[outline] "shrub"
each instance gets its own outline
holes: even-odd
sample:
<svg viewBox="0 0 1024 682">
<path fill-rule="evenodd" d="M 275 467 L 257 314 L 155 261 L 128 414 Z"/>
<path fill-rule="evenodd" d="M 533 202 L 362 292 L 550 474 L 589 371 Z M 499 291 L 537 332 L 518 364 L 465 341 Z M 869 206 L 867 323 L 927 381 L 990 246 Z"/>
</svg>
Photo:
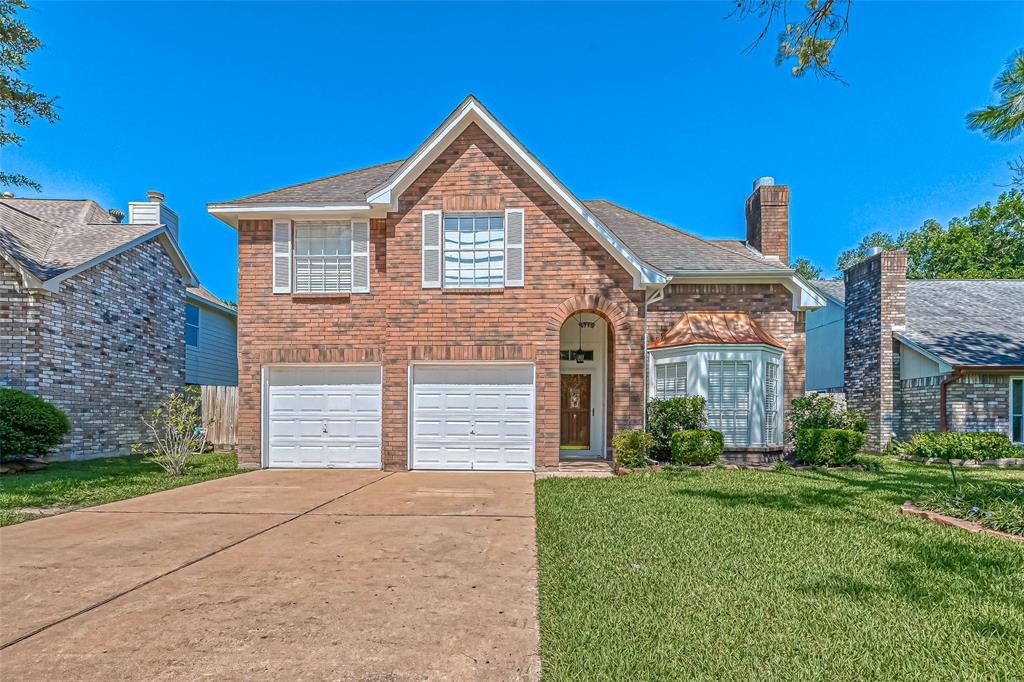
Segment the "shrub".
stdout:
<svg viewBox="0 0 1024 682">
<path fill-rule="evenodd" d="M 679 464 L 698 465 L 710 464 L 719 460 L 724 450 L 723 434 L 714 430 L 700 429 L 698 430 L 681 430 L 674 433 L 671 442 L 671 451 L 673 459 Z"/>
<path fill-rule="evenodd" d="M 898 447 L 901 452 L 910 456 L 948 460 L 955 459 L 980 461 L 1015 456 L 1016 450 L 1006 434 L 995 432 L 973 432 L 967 433 L 945 432 L 922 432 L 917 434 L 908 442 Z"/>
<path fill-rule="evenodd" d="M 917 502 L 919 507 L 945 515 L 972 521 L 993 529 L 1024 536 L 1024 485 L 1017 483 L 988 482 L 983 484 L 965 484 L 956 489 L 943 489 L 926 492 Z"/>
<path fill-rule="evenodd" d="M 852 463 L 864 471 L 875 472 L 883 471 L 885 468 L 885 458 L 877 455 L 862 454 L 858 454 L 853 457 Z"/>
<path fill-rule="evenodd" d="M 839 429 L 826 429 L 804 428 L 798 432 L 796 446 L 797 450 L 796 455 L 798 461 L 806 464 L 840 466 L 849 464 L 866 442 L 866 434 L 858 431 Z"/>
<path fill-rule="evenodd" d="M 799 431 L 803 429 L 836 429 L 849 430 L 866 433 L 868 429 L 868 421 L 858 413 L 846 409 L 831 397 L 817 393 L 812 393 L 792 400 L 788 417 L 789 425 L 786 430 L 787 443 L 792 444 L 796 442 Z"/>
<path fill-rule="evenodd" d="M 783 459 L 775 461 L 772 467 L 772 470 L 778 472 L 783 472 L 791 470 L 792 468 L 791 464 L 787 461 Z"/>
<path fill-rule="evenodd" d="M 655 438 L 650 434 L 641 430 L 626 429 L 618 432 L 612 439 L 616 463 L 620 466 L 628 468 L 638 468 L 647 466 L 647 459 L 655 445 Z"/>
<path fill-rule="evenodd" d="M 180 476 L 185 474 L 189 460 L 195 454 L 202 453 L 206 443 L 206 431 L 202 428 L 201 407 L 198 388 L 187 387 L 183 390 L 174 392 L 156 409 L 141 418 L 153 437 L 152 444 L 136 444 L 131 448 L 136 452 L 149 451 L 149 459 L 160 466 L 171 476 Z"/>
<path fill-rule="evenodd" d="M 647 431 L 655 438 L 655 445 L 651 456 L 660 461 L 668 461 L 672 459 L 672 442 L 673 434 L 678 431 L 700 430 L 707 427 L 706 400 L 700 396 L 665 399 L 652 399 L 648 404 Z"/>
<path fill-rule="evenodd" d="M 44 456 L 62 443 L 70 428 L 70 422 L 67 416 L 59 409 L 45 400 L 29 393 L 11 388 L 0 388 L 0 459 L 8 459 L 15 456 L 24 455 L 40 457 Z"/>
</svg>

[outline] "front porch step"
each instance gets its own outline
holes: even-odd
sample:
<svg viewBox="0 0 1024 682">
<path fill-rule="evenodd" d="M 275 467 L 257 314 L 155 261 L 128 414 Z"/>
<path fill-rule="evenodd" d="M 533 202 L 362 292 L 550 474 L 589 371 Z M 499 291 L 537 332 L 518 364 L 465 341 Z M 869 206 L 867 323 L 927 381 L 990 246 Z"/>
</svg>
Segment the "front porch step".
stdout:
<svg viewBox="0 0 1024 682">
<path fill-rule="evenodd" d="M 536 478 L 561 477 L 609 477 L 613 475 L 612 467 L 610 460 L 596 459 L 568 459 L 559 462 L 558 467 L 536 471 Z"/>
</svg>

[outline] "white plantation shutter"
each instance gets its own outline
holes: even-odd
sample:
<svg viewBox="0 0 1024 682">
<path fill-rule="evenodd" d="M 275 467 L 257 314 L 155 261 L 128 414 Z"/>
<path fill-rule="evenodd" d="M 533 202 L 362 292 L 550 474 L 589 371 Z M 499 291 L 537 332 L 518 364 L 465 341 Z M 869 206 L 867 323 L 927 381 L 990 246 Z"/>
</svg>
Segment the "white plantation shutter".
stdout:
<svg viewBox="0 0 1024 682">
<path fill-rule="evenodd" d="M 363 220 L 353 220 L 352 225 L 352 282 L 351 291 L 357 293 L 369 291 L 369 246 L 370 232 L 369 221 Z"/>
<path fill-rule="evenodd" d="M 768 361 L 765 365 L 765 419 L 764 440 L 767 445 L 774 445 L 780 442 L 777 426 L 779 399 L 779 375 L 780 366 L 777 362 Z"/>
<path fill-rule="evenodd" d="M 289 293 L 291 289 L 291 222 L 287 220 L 274 220 L 272 231 L 273 253 L 273 293 Z"/>
<path fill-rule="evenodd" d="M 422 288 L 441 288 L 441 263 L 442 211 L 423 211 L 422 216 Z"/>
<path fill-rule="evenodd" d="M 708 361 L 708 383 L 707 412 L 711 428 L 723 433 L 725 444 L 735 446 L 749 445 L 750 382 L 750 363 L 745 361 Z"/>
<path fill-rule="evenodd" d="M 674 362 L 666 364 L 657 364 L 655 373 L 656 379 L 655 396 L 660 399 L 668 399 L 687 396 L 687 362 Z"/>
<path fill-rule="evenodd" d="M 525 226 L 524 209 L 516 208 L 505 210 L 505 285 L 511 287 L 519 287 L 524 286 L 524 248 Z"/>
</svg>

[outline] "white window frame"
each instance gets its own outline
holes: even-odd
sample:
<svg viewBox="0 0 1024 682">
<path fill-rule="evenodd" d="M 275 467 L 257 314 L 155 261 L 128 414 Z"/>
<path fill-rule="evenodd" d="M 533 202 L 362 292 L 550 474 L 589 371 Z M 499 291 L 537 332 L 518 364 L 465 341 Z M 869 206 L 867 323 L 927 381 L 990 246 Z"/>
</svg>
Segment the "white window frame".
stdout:
<svg viewBox="0 0 1024 682">
<path fill-rule="evenodd" d="M 455 290 L 464 289 L 500 289 L 506 287 L 507 265 L 507 221 L 505 212 L 499 211 L 450 211 L 441 213 L 440 237 L 441 241 L 440 266 L 440 276 L 442 288 Z M 488 218 L 500 218 L 502 235 L 501 248 L 464 248 L 452 249 L 453 252 L 485 252 L 500 253 L 502 261 L 500 282 L 488 284 L 449 284 L 447 273 L 447 255 L 449 251 L 446 240 L 446 222 L 447 218 Z"/>
<path fill-rule="evenodd" d="M 198 305 L 191 303 L 186 303 L 185 326 L 185 343 L 187 347 L 197 348 L 199 345 L 199 341 L 201 312 Z M 195 343 L 191 345 L 188 341 L 188 330 L 190 327 L 195 329 Z M 196 322 L 193 324 L 188 321 L 188 312 L 190 308 L 196 310 Z"/>
<path fill-rule="evenodd" d="M 1022 439 L 1015 441 L 1013 431 L 1013 422 L 1015 410 L 1020 410 L 1024 416 L 1024 405 L 1014 405 L 1013 386 L 1015 381 L 1021 382 L 1022 386 L 1022 394 L 1024 394 L 1024 375 L 1014 375 L 1009 377 L 1008 388 L 1008 435 L 1011 441 L 1016 444 L 1024 444 L 1024 419 L 1022 419 Z"/>
<path fill-rule="evenodd" d="M 655 366 L 655 387 L 653 397 L 664 400 L 679 397 L 687 397 L 689 393 L 688 378 L 687 373 L 688 369 L 686 360 L 675 361 L 662 363 Z M 668 391 L 668 374 L 671 369 L 672 375 L 672 385 L 674 390 Z M 663 369 L 665 376 L 660 376 Z M 680 391 L 680 381 L 682 390 Z"/>
<path fill-rule="evenodd" d="M 328 294 L 352 294 L 354 271 L 353 255 L 354 251 L 354 227 L 352 219 L 334 220 L 293 221 L 291 245 L 292 292 L 299 294 L 321 295 Z M 298 255 L 299 232 L 304 228 L 308 228 L 313 225 L 323 226 L 337 224 L 343 232 L 348 231 L 348 255 L 340 254 L 336 256 L 312 255 Z M 299 288 L 299 280 L 298 276 L 299 260 L 304 258 L 308 259 L 317 258 L 323 259 L 324 266 L 327 258 L 335 258 L 338 266 L 338 275 L 339 287 L 335 289 L 311 290 L 303 290 Z M 348 274 L 348 287 L 340 287 L 341 275 L 341 264 L 347 260 Z"/>
</svg>

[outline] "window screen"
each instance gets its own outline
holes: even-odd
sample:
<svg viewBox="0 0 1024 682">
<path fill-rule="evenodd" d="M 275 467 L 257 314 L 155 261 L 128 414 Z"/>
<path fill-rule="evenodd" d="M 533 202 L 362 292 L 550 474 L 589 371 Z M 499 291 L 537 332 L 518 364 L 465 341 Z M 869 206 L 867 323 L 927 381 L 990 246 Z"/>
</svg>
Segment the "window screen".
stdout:
<svg viewBox="0 0 1024 682">
<path fill-rule="evenodd" d="M 444 216 L 443 252 L 444 264 L 444 286 L 450 288 L 488 288 L 505 286 L 505 240 L 503 215 L 474 215 L 456 214 Z"/>
</svg>

